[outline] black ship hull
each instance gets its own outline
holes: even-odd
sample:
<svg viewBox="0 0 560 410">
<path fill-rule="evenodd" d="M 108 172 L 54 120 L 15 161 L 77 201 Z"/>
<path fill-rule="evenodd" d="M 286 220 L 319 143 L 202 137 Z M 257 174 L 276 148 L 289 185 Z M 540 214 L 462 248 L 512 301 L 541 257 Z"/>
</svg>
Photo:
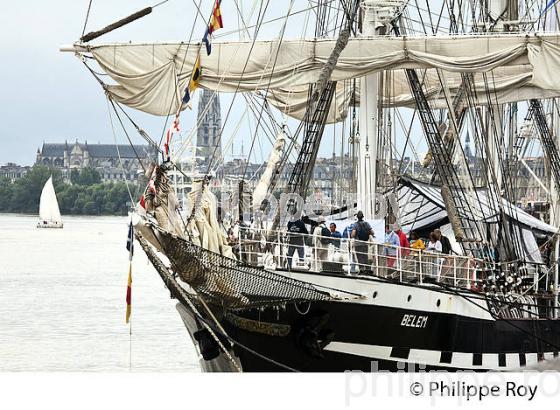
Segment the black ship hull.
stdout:
<svg viewBox="0 0 560 410">
<path fill-rule="evenodd" d="M 463 290 L 446 289 L 436 285 L 420 285 L 397 283 L 371 278 L 304 274 L 298 278 L 351 290 L 356 286 L 364 290 L 364 298 L 357 300 L 323 301 L 299 304 L 287 304 L 280 308 L 252 309 L 233 313 L 214 311 L 220 326 L 208 317 L 203 322 L 218 333 L 225 332 L 233 343 L 224 340 L 223 344 L 228 347 L 229 357 L 222 352 L 206 332 L 205 327 L 189 306 L 181 304 L 178 309 L 195 344 L 205 358 L 201 358 L 201 368 L 206 371 L 227 371 L 272 372 L 290 370 L 315 372 L 374 371 L 470 370 L 475 371 L 504 370 L 520 370 L 524 367 L 557 356 L 560 343 L 560 320 L 544 318 L 499 318 L 491 313 L 488 302 L 484 296 Z"/>
</svg>

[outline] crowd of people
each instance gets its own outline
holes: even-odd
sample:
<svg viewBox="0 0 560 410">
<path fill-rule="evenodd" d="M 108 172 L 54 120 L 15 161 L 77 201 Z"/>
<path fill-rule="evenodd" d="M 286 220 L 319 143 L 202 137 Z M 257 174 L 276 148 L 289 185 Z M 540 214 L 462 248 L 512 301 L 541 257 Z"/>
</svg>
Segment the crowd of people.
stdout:
<svg viewBox="0 0 560 410">
<path fill-rule="evenodd" d="M 452 254 L 452 248 L 449 239 L 443 235 L 440 229 L 434 229 L 426 240 L 422 239 L 416 231 L 411 231 L 408 237 L 397 223 L 385 226 L 385 236 L 382 243 L 376 238 L 375 233 L 370 224 L 364 220 L 363 211 L 358 211 L 355 215 L 357 219 L 354 223 L 348 225 L 342 232 L 338 231 L 336 223 L 332 222 L 328 224 L 324 217 L 320 215 L 315 221 L 307 216 L 288 222 L 288 251 L 287 255 L 288 269 L 292 268 L 294 254 L 300 259 L 304 259 L 304 246 L 306 242 L 306 235 L 310 235 L 317 253 L 316 258 L 319 262 L 327 260 L 329 244 L 333 246 L 335 251 L 340 249 L 341 241 L 348 239 L 357 239 L 353 243 L 353 247 L 355 258 L 354 262 L 363 267 L 368 265 L 368 242 L 371 238 L 374 242 L 386 244 L 383 250 L 387 267 L 392 268 L 397 258 L 397 252 L 401 251 L 401 256 L 408 256 L 412 251 L 414 256 L 423 251 L 434 254 Z M 311 232 L 307 230 L 307 225 L 311 226 Z"/>
<path fill-rule="evenodd" d="M 383 258 L 377 261 L 378 265 L 382 265 L 389 269 L 389 272 L 394 271 L 396 262 L 400 257 L 414 260 L 421 252 L 440 258 L 444 255 L 453 253 L 449 239 L 438 229 L 432 230 L 426 239 L 421 238 L 417 231 L 410 231 L 408 237 L 398 223 L 385 226 L 385 234 L 381 241 L 377 236 L 369 223 L 365 221 L 363 212 L 359 211 L 355 214 L 356 219 L 353 223 L 349 224 L 340 232 L 335 222 L 328 223 L 323 216 L 318 216 L 316 220 L 303 216 L 287 223 L 287 252 L 286 259 L 288 269 L 292 269 L 295 258 L 304 262 L 306 246 L 313 249 L 313 259 L 316 264 L 315 269 L 320 271 L 323 267 L 323 262 L 329 261 L 329 252 L 343 254 L 341 247 L 343 242 L 349 243 L 347 250 L 351 251 L 350 261 L 351 270 L 355 271 L 357 266 L 362 271 L 370 270 L 373 262 L 370 258 L 370 245 L 374 243 L 382 245 L 377 254 Z M 228 242 L 233 248 L 235 254 L 240 258 L 239 237 L 231 226 L 228 231 Z M 245 258 L 257 255 L 249 249 L 245 249 Z"/>
</svg>

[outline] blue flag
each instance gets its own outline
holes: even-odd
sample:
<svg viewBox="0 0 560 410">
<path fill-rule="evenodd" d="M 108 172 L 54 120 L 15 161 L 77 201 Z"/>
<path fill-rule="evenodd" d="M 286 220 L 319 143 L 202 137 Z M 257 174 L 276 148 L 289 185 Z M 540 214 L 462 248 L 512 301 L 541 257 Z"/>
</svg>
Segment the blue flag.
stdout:
<svg viewBox="0 0 560 410">
<path fill-rule="evenodd" d="M 188 103 L 190 100 L 190 94 L 188 85 L 185 89 L 185 93 L 182 100 L 184 104 L 188 104 Z"/>
<path fill-rule="evenodd" d="M 211 53 L 211 44 L 209 36 L 209 30 L 207 29 L 205 34 L 202 40 L 205 44 L 207 55 L 210 55 Z"/>
</svg>

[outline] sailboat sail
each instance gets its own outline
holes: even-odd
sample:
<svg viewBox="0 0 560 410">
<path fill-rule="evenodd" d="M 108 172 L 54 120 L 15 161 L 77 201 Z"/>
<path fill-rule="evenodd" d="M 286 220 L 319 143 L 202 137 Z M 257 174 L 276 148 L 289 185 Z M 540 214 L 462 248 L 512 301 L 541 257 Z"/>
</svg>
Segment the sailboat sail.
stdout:
<svg viewBox="0 0 560 410">
<path fill-rule="evenodd" d="M 44 186 L 41 194 L 39 212 L 41 221 L 46 222 L 50 222 L 58 224 L 62 224 L 62 220 L 59 208 L 58 203 L 51 176 L 47 181 Z"/>
</svg>

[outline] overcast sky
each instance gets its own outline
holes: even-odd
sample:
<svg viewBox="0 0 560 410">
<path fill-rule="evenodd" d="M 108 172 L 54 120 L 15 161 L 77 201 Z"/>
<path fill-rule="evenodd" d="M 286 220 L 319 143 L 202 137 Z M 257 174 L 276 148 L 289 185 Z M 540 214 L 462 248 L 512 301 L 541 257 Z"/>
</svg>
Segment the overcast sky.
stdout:
<svg viewBox="0 0 560 410">
<path fill-rule="evenodd" d="M 34 162 L 37 149 L 45 142 L 81 141 L 113 143 L 106 102 L 102 90 L 76 57 L 70 53 L 59 53 L 59 45 L 70 44 L 80 38 L 89 0 L 27 0 L 3 3 L 0 15 L 0 76 L 4 80 L 0 100 L 0 164 L 11 162 L 28 165 Z M 193 0 L 172 0 L 155 9 L 151 15 L 103 37 L 101 41 L 145 41 L 186 40 L 192 27 L 195 9 Z M 93 0 L 87 31 L 98 29 L 123 17 L 158 2 L 141 0 Z M 163 119 L 135 112 L 135 117 L 154 136 L 162 135 Z M 235 29 L 238 24 L 233 1 L 224 1 L 222 8 L 226 29 Z M 266 17 L 281 15 L 287 8 L 288 2 L 272 2 Z M 269 24 L 261 32 L 274 38 L 279 29 L 279 24 Z M 208 16 L 213 2 L 202 0 L 202 12 Z M 293 18 L 289 26 L 301 33 L 301 19 Z M 226 111 L 232 96 L 222 96 L 222 112 Z M 192 123 L 195 111 L 182 115 L 182 121 Z M 304 1 L 295 1 L 294 10 L 305 8 L 308 3 Z M 253 2 L 237 0 L 240 6 L 250 10 Z M 195 31 L 195 37 L 202 37 L 204 29 L 201 24 Z M 236 103 L 233 114 L 240 116 L 243 110 Z M 250 144 L 250 133 L 246 133 L 246 146 Z M 125 143 L 124 137 L 120 134 L 118 143 Z M 234 148 L 236 155 L 240 150 L 240 143 Z M 141 139 L 135 136 L 135 141 L 141 143 Z"/>
</svg>

